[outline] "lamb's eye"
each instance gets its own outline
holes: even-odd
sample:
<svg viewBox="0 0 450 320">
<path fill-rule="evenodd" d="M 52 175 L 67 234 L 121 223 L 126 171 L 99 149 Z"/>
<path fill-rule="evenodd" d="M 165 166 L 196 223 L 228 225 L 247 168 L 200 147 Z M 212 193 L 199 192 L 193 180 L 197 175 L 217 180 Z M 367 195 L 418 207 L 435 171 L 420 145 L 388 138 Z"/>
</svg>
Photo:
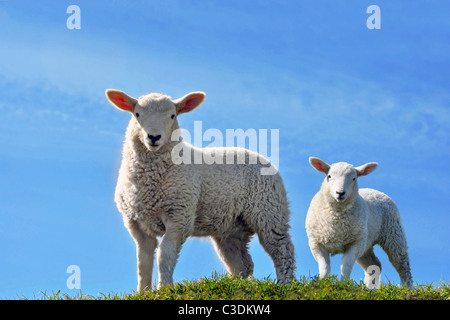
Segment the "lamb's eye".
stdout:
<svg viewBox="0 0 450 320">
<path fill-rule="evenodd" d="M 136 117 L 139 117 L 139 113 L 136 113 Z"/>
<path fill-rule="evenodd" d="M 174 119 L 175 115 L 176 114 L 172 114 L 171 117 L 171 119 Z"/>
<path fill-rule="evenodd" d="M 328 179 L 331 179 L 331 175 L 328 175 Z"/>
<path fill-rule="evenodd" d="M 354 181 L 357 179 L 354 177 L 353 180 Z"/>
</svg>

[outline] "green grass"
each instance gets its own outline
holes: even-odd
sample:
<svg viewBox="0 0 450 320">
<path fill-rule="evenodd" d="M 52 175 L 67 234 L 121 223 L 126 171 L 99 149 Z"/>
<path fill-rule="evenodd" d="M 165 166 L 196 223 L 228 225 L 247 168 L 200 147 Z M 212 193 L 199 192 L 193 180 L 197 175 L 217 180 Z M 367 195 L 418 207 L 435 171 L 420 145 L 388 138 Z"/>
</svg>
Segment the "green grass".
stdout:
<svg viewBox="0 0 450 320">
<path fill-rule="evenodd" d="M 412 290 L 392 284 L 382 284 L 378 290 L 368 290 L 362 282 L 358 283 L 350 280 L 342 282 L 333 276 L 322 279 L 313 278 L 309 279 L 305 277 L 294 281 L 289 285 L 278 285 L 274 280 L 268 279 L 263 280 L 245 279 L 231 279 L 224 275 L 215 274 L 210 278 L 204 278 L 194 281 L 186 281 L 166 286 L 161 289 L 153 289 L 142 293 L 118 294 L 113 293 L 101 294 L 96 297 L 82 293 L 72 296 L 58 292 L 50 294 L 40 293 L 43 297 L 34 297 L 34 299 L 47 299 L 51 300 L 66 299 L 101 300 L 450 300 L 450 284 L 442 282 L 436 286 L 432 284 L 415 285 Z"/>
</svg>

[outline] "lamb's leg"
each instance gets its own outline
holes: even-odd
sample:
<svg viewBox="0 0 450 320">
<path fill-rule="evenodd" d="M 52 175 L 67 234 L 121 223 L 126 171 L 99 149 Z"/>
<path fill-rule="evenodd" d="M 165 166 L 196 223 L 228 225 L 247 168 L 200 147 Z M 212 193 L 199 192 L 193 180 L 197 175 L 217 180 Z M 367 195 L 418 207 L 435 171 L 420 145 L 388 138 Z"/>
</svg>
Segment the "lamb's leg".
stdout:
<svg viewBox="0 0 450 320">
<path fill-rule="evenodd" d="M 138 284 L 137 291 L 140 292 L 151 289 L 152 276 L 154 256 L 155 250 L 157 246 L 157 242 L 156 238 L 150 236 L 144 232 L 142 230 L 137 222 L 129 220 L 124 223 L 133 238 L 136 244 L 137 262 L 137 268 Z"/>
<path fill-rule="evenodd" d="M 254 265 L 251 257 L 249 253 L 248 244 L 250 240 L 250 234 L 239 234 L 234 236 L 224 237 L 213 237 L 212 239 L 216 252 L 224 263 L 230 276 L 234 277 L 239 276 L 245 278 L 252 275 Z"/>
<path fill-rule="evenodd" d="M 345 280 L 350 278 L 351 272 L 354 264 L 357 258 L 360 248 L 358 245 L 353 245 L 345 252 L 342 258 L 341 263 L 341 280 Z"/>
<path fill-rule="evenodd" d="M 288 230 L 288 226 L 285 226 L 284 230 L 281 231 L 281 226 L 277 226 L 277 230 L 272 229 L 266 230 L 260 230 L 258 233 L 259 240 L 262 246 L 272 259 L 275 267 L 278 283 L 284 284 L 289 283 L 294 279 L 295 264 L 294 249 Z"/>
<path fill-rule="evenodd" d="M 319 270 L 319 278 L 323 278 L 329 275 L 331 269 L 329 252 L 322 245 L 311 242 L 310 243 L 310 249 L 313 256 L 318 264 Z"/>
<path fill-rule="evenodd" d="M 182 214 L 175 212 L 171 212 L 171 216 L 165 222 L 165 226 L 166 230 L 159 247 L 157 255 L 159 278 L 158 288 L 164 285 L 173 283 L 173 274 L 176 263 L 178 259 L 181 248 L 183 244 L 192 232 L 193 226 L 193 220 L 188 218 L 194 215 Z"/>
<path fill-rule="evenodd" d="M 412 276 L 410 266 L 409 258 L 407 253 L 401 252 L 403 253 L 393 254 L 392 255 L 388 254 L 390 262 L 391 262 L 397 271 L 400 277 L 401 283 L 402 285 L 406 285 L 408 289 L 412 289 L 413 282 L 412 280 Z"/>
<path fill-rule="evenodd" d="M 365 285 L 369 288 L 376 288 L 378 289 L 380 281 L 379 281 L 381 269 L 381 263 L 374 253 L 373 247 L 369 249 L 359 258 L 355 261 L 365 270 L 365 277 L 364 281 Z M 378 267 L 378 270 L 374 269 Z"/>
<path fill-rule="evenodd" d="M 390 261 L 400 276 L 401 284 L 406 285 L 408 289 L 412 289 L 412 278 L 409 259 L 407 246 L 406 239 L 403 233 L 393 233 L 390 238 L 380 244 L 380 245 L 388 256 Z"/>
<path fill-rule="evenodd" d="M 185 240 L 173 233 L 167 232 L 167 229 L 165 234 L 158 249 L 157 257 L 158 265 L 159 276 L 158 287 L 161 288 L 161 286 L 173 283 L 173 274 L 176 263 L 178 259 L 179 253 L 183 244 Z"/>
</svg>

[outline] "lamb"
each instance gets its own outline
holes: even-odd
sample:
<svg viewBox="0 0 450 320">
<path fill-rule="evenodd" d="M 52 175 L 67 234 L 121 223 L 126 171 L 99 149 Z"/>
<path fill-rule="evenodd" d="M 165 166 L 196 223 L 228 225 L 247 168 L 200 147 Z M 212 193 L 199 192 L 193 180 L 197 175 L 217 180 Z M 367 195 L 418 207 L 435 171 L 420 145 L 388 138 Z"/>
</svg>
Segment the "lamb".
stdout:
<svg viewBox="0 0 450 320">
<path fill-rule="evenodd" d="M 178 119 L 179 115 L 193 110 L 203 102 L 206 95 L 202 92 L 193 92 L 175 100 L 163 94 L 152 93 L 136 99 L 119 90 L 109 89 L 105 93 L 108 100 L 120 110 L 131 112 L 132 116 L 126 131 L 121 164 L 115 194 L 115 202 L 123 217 L 124 224 L 135 241 L 137 254 L 138 291 L 150 289 L 154 257 L 158 244 L 157 237 L 162 237 L 157 253 L 159 287 L 173 282 L 173 272 L 182 246 L 188 237 L 210 237 L 217 253 L 225 265 L 230 276 L 250 277 L 254 267 L 249 251 L 248 245 L 253 235 L 257 234 L 261 244 L 273 261 L 279 283 L 288 283 L 293 279 L 295 267 L 294 249 L 289 232 L 289 210 L 286 192 L 281 177 L 277 171 L 271 175 L 262 175 L 260 169 L 265 168 L 269 161 L 258 154 L 244 148 L 197 148 L 182 140 Z M 236 158 L 248 160 L 252 158 L 258 160 L 253 165 L 249 162 L 233 164 L 221 163 L 196 163 L 190 160 L 201 158 L 206 152 L 209 156 L 221 154 L 225 157 L 229 152 Z M 188 161 L 178 161 L 180 155 Z M 177 162 L 172 158 L 177 155 Z"/>
<path fill-rule="evenodd" d="M 349 278 L 355 261 L 365 270 L 365 284 L 370 288 L 379 287 L 379 272 L 375 272 L 377 268 L 381 272 L 381 263 L 374 253 L 373 248 L 377 243 L 385 251 L 400 277 L 401 283 L 411 289 L 412 281 L 406 238 L 397 206 L 387 195 L 374 189 L 364 188 L 358 190 L 357 178 L 371 173 L 379 165 L 373 162 L 357 167 L 347 163 L 341 162 L 330 165 L 318 158 L 310 157 L 309 162 L 318 171 L 327 174 L 318 193 L 312 199 L 306 218 L 306 228 L 310 249 L 319 267 L 319 276 L 322 278 L 330 274 L 330 260 L 329 255 L 343 253 L 341 264 L 341 276 L 343 280 Z"/>
</svg>

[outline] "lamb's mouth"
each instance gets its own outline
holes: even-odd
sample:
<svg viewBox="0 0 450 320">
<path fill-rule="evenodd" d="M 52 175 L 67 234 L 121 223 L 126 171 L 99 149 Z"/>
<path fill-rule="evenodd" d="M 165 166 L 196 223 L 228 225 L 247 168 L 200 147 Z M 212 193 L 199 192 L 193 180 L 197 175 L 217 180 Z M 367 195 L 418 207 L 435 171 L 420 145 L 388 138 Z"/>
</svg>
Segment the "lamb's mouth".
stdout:
<svg viewBox="0 0 450 320">
<path fill-rule="evenodd" d="M 149 150 L 152 151 L 157 151 L 161 146 L 162 145 L 154 144 L 149 144 L 148 147 Z"/>
<path fill-rule="evenodd" d="M 147 140 L 144 144 L 149 151 L 156 151 L 161 148 L 162 144 L 156 143 L 158 142 L 152 143 L 152 142 Z"/>
<path fill-rule="evenodd" d="M 334 197 L 335 200 L 340 203 L 345 201 L 347 198 L 348 197 L 342 196 L 338 196 Z"/>
</svg>

